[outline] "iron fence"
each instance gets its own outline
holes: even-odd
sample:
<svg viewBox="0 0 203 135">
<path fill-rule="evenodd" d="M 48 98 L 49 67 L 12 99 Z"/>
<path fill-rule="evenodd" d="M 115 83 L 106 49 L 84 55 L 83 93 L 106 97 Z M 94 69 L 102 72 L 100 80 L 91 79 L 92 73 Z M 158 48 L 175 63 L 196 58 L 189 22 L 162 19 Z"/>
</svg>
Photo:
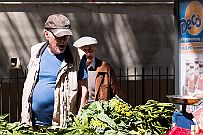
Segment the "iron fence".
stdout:
<svg viewBox="0 0 203 135">
<path fill-rule="evenodd" d="M 168 102 L 166 95 L 176 94 L 175 93 L 175 68 L 171 68 L 165 67 L 167 68 L 163 68 L 157 67 L 159 68 L 137 68 L 131 69 L 131 73 L 129 73 L 129 69 L 127 68 L 120 68 L 119 76 L 117 76 L 121 87 L 123 96 L 122 98 L 127 102 L 134 106 L 137 105 L 141 104 L 145 104 L 147 100 L 152 99 L 162 102 Z"/>
<path fill-rule="evenodd" d="M 174 94 L 175 90 L 175 69 L 166 67 L 167 68 L 153 68 L 149 69 L 143 68 L 136 68 L 132 69 L 124 68 L 120 68 L 118 75 L 117 73 L 117 78 L 119 82 L 122 92 L 122 98 L 127 102 L 133 106 L 141 104 L 144 104 L 148 99 L 152 99 L 157 100 L 163 102 L 167 102 L 166 94 L 167 95 Z M 26 72 L 18 70 L 14 70 L 10 72 L 10 77 L 1 77 L 0 80 L 0 115 L 5 114 L 9 114 L 8 121 L 11 122 L 19 121 L 20 119 L 21 107 L 21 101 L 23 85 L 26 77 Z"/>
</svg>

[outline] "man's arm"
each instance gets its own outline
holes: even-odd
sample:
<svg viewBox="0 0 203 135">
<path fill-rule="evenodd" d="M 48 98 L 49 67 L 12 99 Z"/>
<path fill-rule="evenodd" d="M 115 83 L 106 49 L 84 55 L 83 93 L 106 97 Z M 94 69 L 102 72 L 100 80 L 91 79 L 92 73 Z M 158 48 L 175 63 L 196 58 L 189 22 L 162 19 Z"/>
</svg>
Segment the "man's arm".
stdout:
<svg viewBox="0 0 203 135">
<path fill-rule="evenodd" d="M 78 80 L 79 90 L 79 100 L 80 104 L 79 102 L 79 108 L 78 113 L 80 113 L 82 109 L 82 107 L 86 104 L 88 97 L 89 94 L 88 91 L 87 87 L 88 89 L 88 84 L 87 79 L 80 79 L 82 80 Z"/>
</svg>

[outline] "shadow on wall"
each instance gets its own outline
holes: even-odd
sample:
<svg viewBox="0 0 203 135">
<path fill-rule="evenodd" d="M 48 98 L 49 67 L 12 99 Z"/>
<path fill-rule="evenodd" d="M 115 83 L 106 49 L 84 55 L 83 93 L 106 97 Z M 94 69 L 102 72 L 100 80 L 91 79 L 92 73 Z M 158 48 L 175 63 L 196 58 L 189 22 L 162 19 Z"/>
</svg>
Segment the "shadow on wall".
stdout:
<svg viewBox="0 0 203 135">
<path fill-rule="evenodd" d="M 126 14 L 113 14 L 97 13 L 93 13 L 88 15 L 90 19 L 86 21 L 82 19 L 83 14 L 76 14 L 74 19 L 75 19 L 77 26 L 73 27 L 82 32 L 80 32 L 75 35 L 79 36 L 76 39 L 82 36 L 87 36 L 85 35 L 93 36 L 98 39 L 97 57 L 107 61 L 115 68 L 126 67 L 133 68 L 138 66 L 141 67 L 146 67 L 155 66 L 157 67 L 162 66 L 166 67 L 169 66 L 173 67 L 174 59 L 173 60 L 174 45 L 174 41 L 173 32 L 174 34 L 173 18 L 168 17 L 168 18 L 161 15 L 156 15 L 157 19 L 156 20 L 153 14 L 142 18 L 138 15 Z M 83 22 L 82 24 L 79 22 Z M 86 27 L 84 27 L 86 23 Z"/>
<path fill-rule="evenodd" d="M 73 37 L 70 42 L 72 43 L 82 36 L 93 36 L 98 40 L 97 57 L 108 62 L 113 66 L 117 73 L 120 67 L 135 68 L 133 67 L 165 66 L 165 67 L 174 65 L 173 58 L 174 46 L 173 42 L 174 28 L 173 18 L 169 15 L 164 15 L 158 14 L 153 11 L 150 14 L 146 11 L 141 10 L 141 7 L 136 7 L 136 13 L 129 12 L 129 13 L 110 12 L 104 13 L 99 13 L 99 6 L 93 9 L 86 7 L 71 7 L 72 13 L 65 12 L 66 5 L 63 9 L 53 10 L 49 12 L 45 11 L 47 7 L 41 13 L 33 12 L 0 12 L 0 26 L 4 32 L 0 33 L 2 50 L 1 56 L 2 54 L 4 58 L 1 62 L 3 66 L 0 70 L 5 72 L 8 61 L 10 57 L 18 57 L 21 59 L 22 67 L 26 69 L 30 56 L 30 47 L 36 43 L 44 41 L 43 30 L 44 23 L 48 15 L 55 13 L 63 13 L 68 16 L 71 21 L 73 34 Z M 40 7 L 34 7 L 35 10 Z"/>
<path fill-rule="evenodd" d="M 0 77 L 5 76 L 7 73 L 8 75 L 8 69 L 7 71 L 8 64 L 9 63 L 5 61 L 8 61 L 8 57 L 7 52 L 2 42 L 2 40 L 0 40 L 0 49 L 1 47 L 0 52 L 0 59 L 1 57 L 0 62 L 1 67 L 0 70 Z"/>
<path fill-rule="evenodd" d="M 1 12 L 0 15 L 1 16 L 0 23 L 1 31 L 0 35 L 1 39 L 1 51 L 1 55 L 4 55 L 2 60 L 1 62 L 3 66 L 0 69 L 3 72 L 0 74 L 4 74 L 4 76 L 8 76 L 11 64 L 10 59 L 14 57 L 14 58 L 18 58 L 20 59 L 22 68 L 26 68 L 26 66 L 28 63 L 30 56 L 30 48 L 33 43 L 41 42 L 42 41 L 42 37 L 40 36 L 42 33 L 40 20 L 38 15 L 30 13 L 26 13 L 20 12 L 21 13 L 13 12 Z"/>
</svg>

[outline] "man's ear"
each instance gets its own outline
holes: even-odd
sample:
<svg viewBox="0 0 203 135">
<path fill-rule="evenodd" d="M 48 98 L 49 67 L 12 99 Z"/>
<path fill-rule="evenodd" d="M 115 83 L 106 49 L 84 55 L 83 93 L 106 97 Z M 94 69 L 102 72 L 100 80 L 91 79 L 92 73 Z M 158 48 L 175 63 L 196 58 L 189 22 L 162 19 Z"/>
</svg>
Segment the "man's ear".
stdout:
<svg viewBox="0 0 203 135">
<path fill-rule="evenodd" d="M 44 31 L 44 36 L 47 41 L 49 38 L 49 31 L 45 30 Z"/>
</svg>

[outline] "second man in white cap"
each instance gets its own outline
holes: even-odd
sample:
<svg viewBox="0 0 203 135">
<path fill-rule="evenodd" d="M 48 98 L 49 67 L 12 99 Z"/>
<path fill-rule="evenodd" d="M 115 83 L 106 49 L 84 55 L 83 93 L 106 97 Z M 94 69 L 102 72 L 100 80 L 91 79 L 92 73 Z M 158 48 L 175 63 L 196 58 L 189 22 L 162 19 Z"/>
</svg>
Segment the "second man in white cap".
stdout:
<svg viewBox="0 0 203 135">
<path fill-rule="evenodd" d="M 120 88 L 117 81 L 114 70 L 113 69 L 108 63 L 97 58 L 95 56 L 97 41 L 95 38 L 86 36 L 85 37 L 81 37 L 81 38 L 74 42 L 73 46 L 80 48 L 81 50 L 85 52 L 85 54 L 82 59 L 86 59 L 86 61 L 88 72 L 88 90 L 89 92 L 88 103 L 90 103 L 94 101 L 98 101 L 102 100 L 106 101 L 112 98 L 113 96 L 118 95 L 119 95 L 120 91 Z"/>
</svg>

